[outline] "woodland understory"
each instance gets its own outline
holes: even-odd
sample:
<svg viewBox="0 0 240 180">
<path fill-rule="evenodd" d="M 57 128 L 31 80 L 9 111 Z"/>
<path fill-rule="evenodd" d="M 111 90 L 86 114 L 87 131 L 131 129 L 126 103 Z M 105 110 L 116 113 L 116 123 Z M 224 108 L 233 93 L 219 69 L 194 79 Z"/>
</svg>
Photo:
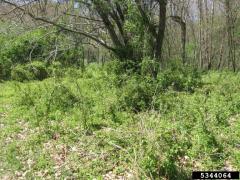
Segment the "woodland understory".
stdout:
<svg viewBox="0 0 240 180">
<path fill-rule="evenodd" d="M 64 0 L 0 0 L 0 179 L 141 179 L 159 179 L 180 180 L 191 179 L 191 171 L 236 171 L 240 169 L 240 47 L 240 1 L 235 0 Z"/>
</svg>

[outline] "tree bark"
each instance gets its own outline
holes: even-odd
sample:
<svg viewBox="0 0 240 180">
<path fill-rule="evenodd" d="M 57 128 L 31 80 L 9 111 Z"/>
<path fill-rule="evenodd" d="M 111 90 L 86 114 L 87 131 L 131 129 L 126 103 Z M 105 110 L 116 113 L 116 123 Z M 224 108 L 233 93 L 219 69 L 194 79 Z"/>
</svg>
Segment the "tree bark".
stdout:
<svg viewBox="0 0 240 180">
<path fill-rule="evenodd" d="M 203 9 L 202 0 L 198 0 L 199 16 L 199 64 L 200 68 L 203 68 L 203 55 L 202 51 L 203 41 L 203 33 L 202 29 L 203 21 Z"/>
<path fill-rule="evenodd" d="M 159 28 L 156 40 L 155 53 L 155 57 L 157 60 L 162 62 L 162 52 L 163 42 L 165 34 L 166 24 L 166 20 L 167 4 L 167 0 L 158 0 L 160 6 L 159 11 L 160 11 L 159 14 Z"/>
<path fill-rule="evenodd" d="M 235 52 L 235 47 L 233 38 L 234 36 L 234 25 L 233 18 L 231 10 L 231 4 L 229 0 L 225 0 L 224 2 L 226 13 L 226 27 L 227 31 L 228 45 L 228 61 L 229 65 L 231 62 L 233 70 L 236 71 L 236 67 Z"/>
<path fill-rule="evenodd" d="M 177 16 L 171 16 L 172 20 L 178 23 L 181 27 L 181 36 L 182 52 L 182 63 L 185 64 L 186 62 L 186 24 L 181 17 Z"/>
</svg>

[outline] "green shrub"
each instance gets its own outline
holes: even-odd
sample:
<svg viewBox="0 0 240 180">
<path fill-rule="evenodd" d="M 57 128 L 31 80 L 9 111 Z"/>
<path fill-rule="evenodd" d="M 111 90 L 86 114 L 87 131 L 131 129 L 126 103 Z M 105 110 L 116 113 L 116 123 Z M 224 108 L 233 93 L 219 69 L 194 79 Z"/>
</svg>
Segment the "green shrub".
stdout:
<svg viewBox="0 0 240 180">
<path fill-rule="evenodd" d="M 48 70 L 48 74 L 51 76 L 58 77 L 62 77 L 64 74 L 63 70 L 63 66 L 62 66 L 61 62 L 57 61 L 55 61 L 51 63 L 47 70 Z"/>
<path fill-rule="evenodd" d="M 183 91 L 194 92 L 194 89 L 200 86 L 201 84 L 201 77 L 199 72 L 195 69 L 193 69 L 189 67 L 184 66 L 179 63 L 173 63 L 168 70 L 165 70 L 160 76 L 160 81 L 163 89 L 173 88 L 173 90 L 178 91 Z"/>
<path fill-rule="evenodd" d="M 82 60 L 83 54 L 83 50 L 79 45 L 78 47 L 74 47 L 70 49 L 66 50 L 62 53 L 60 53 L 58 54 L 58 58 L 61 62 L 63 65 L 68 66 L 70 65 L 71 67 L 72 65 L 81 66 L 82 64 L 83 58 Z M 69 45 L 69 42 L 68 43 Z"/>
<path fill-rule="evenodd" d="M 149 76 L 154 77 L 154 75 L 158 70 L 158 65 L 156 61 L 151 59 L 148 57 L 147 57 L 143 59 L 141 63 L 141 75 L 145 76 Z"/>
<path fill-rule="evenodd" d="M 35 79 L 34 78 L 33 74 L 27 69 L 25 65 L 18 65 L 14 67 L 13 67 L 11 71 L 11 79 L 17 81 L 22 82 L 27 81 Z"/>
<path fill-rule="evenodd" d="M 106 63 L 105 63 L 104 67 L 107 72 L 111 74 L 113 74 L 113 73 L 118 75 L 121 74 L 128 74 L 128 75 L 132 74 L 137 73 L 139 74 L 141 65 L 140 66 L 140 62 L 138 62 L 131 60 L 120 61 L 118 60 L 113 60 L 111 61 L 110 61 Z"/>
<path fill-rule="evenodd" d="M 142 160 L 140 166 L 141 164 L 141 166 L 150 178 L 151 177 L 157 177 L 159 172 L 160 161 L 159 161 L 160 159 L 154 150 L 150 150 L 147 152 L 145 152 L 145 154 Z"/>
<path fill-rule="evenodd" d="M 0 80 L 5 80 L 9 78 L 11 73 L 11 71 L 12 61 L 10 59 L 3 57 L 1 58 L 0 59 Z"/>
<path fill-rule="evenodd" d="M 1 50 L 0 57 L 0 58 L 4 56 L 11 60 L 14 63 L 26 63 L 29 61 L 30 55 L 32 60 L 37 58 L 39 59 L 44 58 L 43 56 L 44 52 L 48 50 L 50 46 L 48 42 L 47 38 L 42 38 L 45 32 L 41 30 L 37 30 L 35 31 L 26 33 L 20 36 L 15 37 L 11 39 L 11 41 L 5 43 L 5 47 Z"/>
<path fill-rule="evenodd" d="M 65 111 L 70 108 L 74 107 L 75 103 L 79 102 L 79 100 L 77 96 L 73 94 L 71 90 L 67 87 L 65 85 L 59 84 L 57 85 L 56 85 L 49 91 L 51 92 L 47 92 L 46 97 L 42 97 L 45 101 L 45 103 L 49 109 L 50 110 L 61 110 Z"/>
<path fill-rule="evenodd" d="M 104 64 L 104 68 L 103 68 L 106 73 L 107 73 L 107 77 L 108 81 L 112 83 L 112 85 L 118 88 L 121 88 L 122 86 L 126 81 L 127 80 L 130 73 L 126 71 L 125 67 L 125 63 L 117 60 L 112 60 L 114 61 L 109 61 Z"/>
<path fill-rule="evenodd" d="M 120 94 L 119 101 L 121 108 L 125 109 L 129 109 L 135 112 L 137 112 L 151 108 L 151 107 L 153 100 L 154 90 L 156 87 L 154 81 L 145 79 L 143 77 L 135 75 L 136 76 L 133 76 L 126 81 L 124 86 L 120 89 Z"/>
<path fill-rule="evenodd" d="M 42 80 L 48 77 L 48 74 L 47 69 L 45 63 L 38 61 L 34 61 L 34 62 L 24 65 L 18 65 L 12 68 L 11 74 L 11 78 L 14 80 L 22 82 L 24 81 L 35 80 Z"/>
<path fill-rule="evenodd" d="M 117 60 L 110 60 L 112 61 L 107 61 L 104 65 L 104 69 L 107 73 L 112 74 L 119 74 L 123 72 L 123 67 L 121 62 Z"/>
<path fill-rule="evenodd" d="M 88 66 L 85 70 L 83 76 L 85 78 L 97 78 L 102 77 L 103 69 L 101 69 L 101 67 L 96 63 L 92 63 L 88 65 Z"/>
<path fill-rule="evenodd" d="M 82 70 L 81 69 L 73 68 L 70 67 L 66 69 L 65 74 L 66 76 L 75 78 L 78 77 L 76 78 L 82 77 L 83 73 L 82 75 Z"/>
<path fill-rule="evenodd" d="M 46 69 L 46 64 L 44 62 L 38 61 L 34 61 L 26 65 L 26 69 L 33 74 L 34 79 L 37 80 L 42 80 L 47 78 L 48 76 L 47 67 Z"/>
<path fill-rule="evenodd" d="M 91 124 L 93 120 L 92 118 L 93 114 L 92 108 L 93 104 L 92 100 L 87 96 L 83 95 L 82 90 L 78 86 L 76 92 L 66 84 L 60 83 L 55 83 L 57 82 L 52 83 L 52 79 L 48 81 L 45 81 L 41 84 L 36 85 L 28 84 L 26 87 L 18 86 L 17 92 L 18 90 L 17 105 L 23 108 L 26 108 L 29 114 L 25 117 L 30 119 L 29 120 L 32 124 L 38 125 L 41 123 L 45 124 L 47 129 L 49 128 L 49 123 L 51 124 L 52 121 L 61 121 L 64 119 L 68 119 L 71 121 L 77 121 L 81 123 L 81 125 L 85 130 L 91 128 Z M 76 90 L 76 86 L 73 87 Z"/>
</svg>

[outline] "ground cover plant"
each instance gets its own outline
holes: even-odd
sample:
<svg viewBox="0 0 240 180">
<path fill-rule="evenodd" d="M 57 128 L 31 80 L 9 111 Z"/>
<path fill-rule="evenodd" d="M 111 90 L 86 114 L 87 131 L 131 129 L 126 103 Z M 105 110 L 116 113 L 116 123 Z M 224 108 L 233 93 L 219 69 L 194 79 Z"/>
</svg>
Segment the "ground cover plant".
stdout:
<svg viewBox="0 0 240 180">
<path fill-rule="evenodd" d="M 2 178 L 28 178 L 32 177 L 47 178 L 63 178 L 70 177 L 88 179 L 98 178 L 113 179 L 122 178 L 167 179 L 190 179 L 191 171 L 200 169 L 205 170 L 223 169 L 234 170 L 239 169 L 240 162 L 239 145 L 239 113 L 240 109 L 239 88 L 239 73 L 226 72 L 210 72 L 201 76 L 201 86 L 194 86 L 194 91 L 187 88 L 176 89 L 173 83 L 166 92 L 167 71 L 155 82 L 149 82 L 148 78 L 139 75 L 131 76 L 123 74 L 119 80 L 113 72 L 106 71 L 109 67 L 103 68 L 93 64 L 87 68 L 85 73 L 77 78 L 67 75 L 63 77 L 46 79 L 42 81 L 18 82 L 9 82 L 1 83 L 1 144 L 2 148 L 0 157 L 1 161 L 1 169 L 0 173 Z M 171 70 L 171 75 L 180 71 Z M 122 77 L 125 81 L 119 84 Z M 188 86 L 184 82 L 182 86 Z"/>
<path fill-rule="evenodd" d="M 240 55 L 240 0 L 234 0 L 196 0 L 53 0 L 21 1 L 11 0 L 0 0 L 0 180 L 41 179 L 120 180 L 124 179 L 157 180 L 191 180 L 192 171 L 239 171 L 240 167 Z"/>
</svg>

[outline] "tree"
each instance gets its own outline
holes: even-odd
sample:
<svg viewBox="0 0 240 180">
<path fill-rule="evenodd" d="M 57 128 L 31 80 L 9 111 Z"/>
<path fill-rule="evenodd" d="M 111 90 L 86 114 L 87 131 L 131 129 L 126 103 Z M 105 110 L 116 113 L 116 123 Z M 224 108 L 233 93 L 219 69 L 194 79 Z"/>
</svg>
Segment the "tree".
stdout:
<svg viewBox="0 0 240 180">
<path fill-rule="evenodd" d="M 233 41 L 234 35 L 234 21 L 232 11 L 232 4 L 229 0 L 225 0 L 224 3 L 226 14 L 226 27 L 227 31 L 228 45 L 228 64 L 230 64 L 231 62 L 233 70 L 236 71 L 235 48 L 234 39 Z"/>
<path fill-rule="evenodd" d="M 160 62 L 162 54 L 162 49 L 166 23 L 166 16 L 167 0 L 154 0 L 150 1 L 140 0 L 131 1 L 127 0 L 82 0 L 78 1 L 79 7 L 74 10 L 76 11 L 69 11 L 69 7 L 65 4 L 64 8 L 64 3 L 60 4 L 55 2 L 45 0 L 33 1 L 27 1 L 23 4 L 17 3 L 13 1 L 2 0 L 2 2 L 13 7 L 15 11 L 20 11 L 26 14 L 35 21 L 38 21 L 50 24 L 62 30 L 79 34 L 92 41 L 101 45 L 115 54 L 120 60 L 130 59 L 136 61 L 141 59 L 143 55 L 143 49 L 138 47 L 143 47 L 143 42 L 148 44 L 145 46 L 152 47 L 151 56 Z M 62 18 L 70 16 L 81 20 L 89 26 L 87 27 L 67 24 L 65 20 L 63 24 Z M 45 15 L 36 13 L 41 9 L 45 9 L 45 11 L 51 11 L 54 5 L 58 15 L 61 10 L 61 15 L 55 16 L 49 16 L 49 12 Z M 125 28 L 129 21 L 136 26 L 137 29 Z M 152 40 L 148 41 L 144 40 L 146 32 L 150 34 Z M 153 8 L 150 9 L 145 8 L 146 4 Z M 144 41 L 133 42 L 137 39 Z M 137 43 L 141 44 L 136 47 Z M 101 28 L 101 32 L 97 31 Z M 150 13 L 154 11 L 154 14 Z M 157 19 L 158 23 L 155 23 Z"/>
<path fill-rule="evenodd" d="M 184 65 L 186 62 L 186 24 L 180 16 L 171 16 L 172 19 L 179 24 L 181 28 L 181 33 L 182 31 L 181 35 L 182 51 L 182 61 Z"/>
</svg>

